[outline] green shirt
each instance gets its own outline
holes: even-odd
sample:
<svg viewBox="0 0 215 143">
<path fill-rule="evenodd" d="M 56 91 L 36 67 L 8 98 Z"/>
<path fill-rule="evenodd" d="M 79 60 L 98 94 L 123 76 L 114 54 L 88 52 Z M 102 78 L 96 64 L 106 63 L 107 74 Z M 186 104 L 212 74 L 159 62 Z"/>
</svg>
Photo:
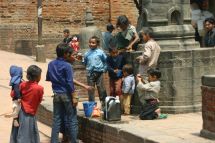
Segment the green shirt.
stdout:
<svg viewBox="0 0 215 143">
<path fill-rule="evenodd" d="M 115 37 L 117 41 L 117 48 L 120 49 L 124 49 L 128 46 L 130 42 L 133 38 L 135 33 L 134 34 L 134 30 L 131 28 L 130 24 L 127 29 L 121 32 L 117 33 Z"/>
</svg>

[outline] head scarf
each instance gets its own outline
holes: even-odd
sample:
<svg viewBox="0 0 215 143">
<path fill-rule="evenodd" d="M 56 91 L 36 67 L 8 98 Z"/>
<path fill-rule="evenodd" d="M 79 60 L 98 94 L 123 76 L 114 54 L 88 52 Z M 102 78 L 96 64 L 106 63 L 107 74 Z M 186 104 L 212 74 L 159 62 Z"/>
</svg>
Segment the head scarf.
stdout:
<svg viewBox="0 0 215 143">
<path fill-rule="evenodd" d="M 21 82 L 23 74 L 23 72 L 22 68 L 14 65 L 13 64 L 10 68 L 10 75 L 11 77 L 9 86 L 10 85 L 11 86 L 17 84 L 19 84 Z"/>
</svg>

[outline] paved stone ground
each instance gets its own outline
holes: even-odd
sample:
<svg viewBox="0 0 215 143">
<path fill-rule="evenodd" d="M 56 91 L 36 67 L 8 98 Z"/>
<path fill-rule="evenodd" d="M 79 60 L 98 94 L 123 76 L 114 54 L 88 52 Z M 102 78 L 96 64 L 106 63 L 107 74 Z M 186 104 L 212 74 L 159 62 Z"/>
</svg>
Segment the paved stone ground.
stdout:
<svg viewBox="0 0 215 143">
<path fill-rule="evenodd" d="M 157 141 L 161 143 L 214 143 L 215 141 L 210 140 L 200 137 L 199 133 L 202 127 L 202 120 L 201 113 L 192 113 L 188 114 L 169 115 L 168 119 L 163 120 L 143 121 L 139 120 L 137 116 L 122 116 L 123 124 L 110 124 L 111 126 L 119 128 L 143 137 Z M 9 76 L 9 67 L 13 64 L 24 67 L 23 68 L 25 72 L 27 68 L 30 64 L 35 64 L 39 66 L 43 69 L 42 78 L 40 84 L 45 87 L 45 92 L 43 104 L 48 104 L 51 108 L 51 95 L 52 95 L 50 83 L 44 81 L 46 73 L 47 67 L 47 63 L 37 63 L 33 57 L 25 56 L 7 52 L 3 51 L 0 51 L 0 58 L 1 56 L 0 65 L 0 115 L 6 113 L 11 111 L 11 100 L 9 95 L 10 91 L 9 82 L 10 77 Z M 12 120 L 4 117 L 0 116 L 0 142 L 5 143 L 9 142 L 9 138 L 10 134 Z M 51 128 L 39 122 L 38 121 L 39 131 L 40 131 L 41 143 L 48 143 L 50 138 Z M 82 108 L 80 103 L 78 108 Z"/>
<path fill-rule="evenodd" d="M 9 68 L 12 64 L 17 65 L 23 67 L 23 70 L 26 71 L 28 66 L 32 64 L 35 64 L 40 66 L 43 70 L 43 76 L 42 80 L 44 80 L 44 76 L 46 71 L 46 64 L 36 63 L 32 57 L 20 55 L 12 53 L 1 51 L 0 52 L 0 58 L 1 56 L 0 65 L 1 68 L 0 73 L 0 116 L 0 142 L 3 143 L 8 143 L 10 135 L 12 120 L 11 118 L 3 118 L 5 117 L 1 115 L 4 113 L 7 113 L 11 111 L 12 111 L 11 106 L 12 102 L 10 96 L 10 89 L 9 82 L 10 78 L 9 73 Z M 41 141 L 41 143 L 49 143 L 49 140 L 51 132 L 51 128 L 39 122 L 38 123 Z M 45 95 L 49 95 L 50 91 L 49 93 L 46 92 L 51 90 L 45 90 Z M 43 81 L 40 83 L 44 85 L 44 82 Z M 25 71 L 24 73 L 24 80 L 25 78 Z M 48 84 L 50 83 L 45 83 Z"/>
</svg>

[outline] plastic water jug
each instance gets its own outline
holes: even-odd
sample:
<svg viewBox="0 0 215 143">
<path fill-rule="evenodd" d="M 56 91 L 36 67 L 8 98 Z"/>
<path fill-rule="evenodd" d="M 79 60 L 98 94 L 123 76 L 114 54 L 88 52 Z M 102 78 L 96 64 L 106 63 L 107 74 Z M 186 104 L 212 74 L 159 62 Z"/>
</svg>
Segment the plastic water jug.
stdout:
<svg viewBox="0 0 215 143">
<path fill-rule="evenodd" d="M 119 99 L 118 99 L 114 97 L 108 96 L 107 98 L 106 96 L 105 103 L 105 108 L 104 115 L 104 119 L 108 121 L 117 121 L 121 120 L 121 108 Z"/>
</svg>

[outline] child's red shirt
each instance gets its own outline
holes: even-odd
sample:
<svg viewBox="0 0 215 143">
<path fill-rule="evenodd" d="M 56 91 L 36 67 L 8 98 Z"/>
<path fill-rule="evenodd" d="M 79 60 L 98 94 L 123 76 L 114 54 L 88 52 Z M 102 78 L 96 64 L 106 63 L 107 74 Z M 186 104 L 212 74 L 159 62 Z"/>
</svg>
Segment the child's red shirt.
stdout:
<svg viewBox="0 0 215 143">
<path fill-rule="evenodd" d="M 43 95 L 44 94 L 43 87 L 37 84 L 39 83 L 36 82 L 28 81 L 26 82 L 22 82 L 20 85 L 20 90 L 22 95 L 21 100 L 21 104 L 24 111 L 29 114 L 34 115 L 35 115 L 39 105 L 41 103 Z"/>
</svg>

